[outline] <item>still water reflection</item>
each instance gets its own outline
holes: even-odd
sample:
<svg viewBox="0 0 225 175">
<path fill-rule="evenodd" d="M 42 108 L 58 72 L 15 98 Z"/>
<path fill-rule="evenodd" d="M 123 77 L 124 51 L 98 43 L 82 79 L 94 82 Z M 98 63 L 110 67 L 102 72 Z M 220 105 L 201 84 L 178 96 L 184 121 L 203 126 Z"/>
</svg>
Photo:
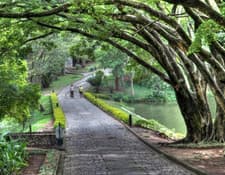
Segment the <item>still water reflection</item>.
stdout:
<svg viewBox="0 0 225 175">
<path fill-rule="evenodd" d="M 177 132 L 185 134 L 186 133 L 186 129 L 184 121 L 178 106 L 176 103 L 172 104 L 152 104 L 138 103 L 136 104 L 128 104 L 135 109 L 135 113 L 139 114 L 140 115 L 145 118 L 150 119 L 154 119 L 158 121 L 160 123 L 164 125 L 168 128 L 175 130 Z M 210 105 L 210 109 L 213 115 L 214 117 L 215 115 L 215 101 L 213 97 L 211 95 L 208 99 Z"/>
</svg>

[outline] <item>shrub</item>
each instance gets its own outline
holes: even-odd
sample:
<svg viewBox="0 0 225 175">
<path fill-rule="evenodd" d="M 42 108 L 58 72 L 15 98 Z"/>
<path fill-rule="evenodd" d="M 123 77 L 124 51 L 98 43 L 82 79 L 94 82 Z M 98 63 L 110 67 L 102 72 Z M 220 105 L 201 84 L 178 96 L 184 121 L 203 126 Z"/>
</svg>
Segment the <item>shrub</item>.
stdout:
<svg viewBox="0 0 225 175">
<path fill-rule="evenodd" d="M 95 87 L 96 91 L 97 92 L 98 92 L 100 87 L 102 83 L 102 81 L 104 74 L 102 71 L 98 71 L 98 73 L 97 71 L 95 77 L 92 77 L 87 80 L 91 85 Z"/>
<path fill-rule="evenodd" d="M 142 127 L 154 130 L 159 130 L 160 126 L 161 128 L 161 123 L 160 125 L 157 121 L 153 120 L 149 119 L 151 120 L 138 119 L 140 120 L 137 120 L 136 125 Z"/>
<path fill-rule="evenodd" d="M 51 93 L 51 97 L 52 109 L 54 109 L 55 108 L 57 103 L 58 103 L 58 101 L 56 93 Z"/>
<path fill-rule="evenodd" d="M 150 93 L 148 96 L 148 101 L 155 102 L 160 102 L 173 101 L 177 100 L 175 98 L 174 90 L 169 85 L 164 82 L 157 76 L 149 74 L 150 75 L 148 75 L 144 77 L 139 80 L 138 80 L 135 82 L 141 86 L 148 88 Z"/>
<path fill-rule="evenodd" d="M 65 128 L 66 122 L 65 116 L 61 108 L 62 107 L 56 107 L 58 108 L 54 108 L 53 111 L 54 119 L 55 119 L 54 123 L 54 127 L 56 127 L 60 124 L 62 128 Z"/>
<path fill-rule="evenodd" d="M 111 95 L 105 94 L 97 93 L 93 95 L 96 96 L 98 98 L 104 99 L 108 100 L 112 98 Z"/>
<path fill-rule="evenodd" d="M 104 101 L 97 98 L 93 95 L 90 93 L 86 92 L 85 94 L 84 92 L 84 96 L 93 103 L 104 111 L 123 121 L 126 123 L 128 122 L 128 114 L 122 110 L 117 108 L 113 107 L 106 103 Z"/>
<path fill-rule="evenodd" d="M 180 139 L 184 137 L 184 135 L 179 133 L 175 133 L 175 131 L 174 131 L 170 129 L 169 129 L 163 125 L 154 120 L 150 119 L 146 120 L 148 119 L 137 119 L 136 123 L 134 124 L 137 126 L 143 127 L 146 128 L 157 131 L 162 135 L 162 134 L 166 136 L 167 137 L 174 139 Z"/>
<path fill-rule="evenodd" d="M 25 150 L 26 144 L 25 142 L 21 142 L 17 140 L 13 140 L 9 139 L 7 140 L 5 139 L 5 135 L 0 135 L 0 174 L 3 175 L 10 175 L 16 173 L 18 173 L 21 168 L 27 165 L 25 161 L 28 155 L 26 151 Z"/>
<path fill-rule="evenodd" d="M 56 127 L 60 124 L 62 128 L 65 128 L 66 124 L 66 121 L 64 113 L 62 109 L 59 105 L 57 95 L 54 93 L 52 93 L 51 96 L 52 108 L 54 119 L 54 127 Z"/>
<path fill-rule="evenodd" d="M 125 95 L 122 93 L 116 93 L 111 96 L 114 101 L 118 101 L 118 102 L 122 101 L 127 103 L 131 103 L 137 101 L 142 101 L 146 99 L 143 97 L 137 97 L 130 95 Z M 102 96 L 98 97 L 101 98 L 101 97 Z"/>
<path fill-rule="evenodd" d="M 123 98 L 123 94 L 121 93 L 117 93 L 112 95 L 112 99 L 115 101 L 121 101 Z"/>
</svg>

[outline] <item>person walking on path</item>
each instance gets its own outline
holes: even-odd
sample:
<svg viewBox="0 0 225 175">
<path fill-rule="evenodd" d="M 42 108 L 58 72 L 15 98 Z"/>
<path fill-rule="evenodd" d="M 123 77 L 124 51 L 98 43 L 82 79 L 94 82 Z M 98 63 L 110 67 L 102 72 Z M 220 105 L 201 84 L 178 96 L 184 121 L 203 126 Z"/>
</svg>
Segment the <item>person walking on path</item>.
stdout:
<svg viewBox="0 0 225 175">
<path fill-rule="evenodd" d="M 72 83 L 70 86 L 70 97 L 72 97 L 73 99 L 74 95 L 74 85 Z"/>
<path fill-rule="evenodd" d="M 80 99 L 83 95 L 83 87 L 81 86 L 79 86 L 79 89 Z"/>
</svg>

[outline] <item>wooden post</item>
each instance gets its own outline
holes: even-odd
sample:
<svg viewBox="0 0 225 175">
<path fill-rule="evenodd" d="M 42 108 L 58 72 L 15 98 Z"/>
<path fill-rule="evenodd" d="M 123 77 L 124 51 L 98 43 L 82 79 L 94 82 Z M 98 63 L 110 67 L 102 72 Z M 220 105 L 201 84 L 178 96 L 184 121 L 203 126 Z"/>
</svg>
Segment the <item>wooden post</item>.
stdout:
<svg viewBox="0 0 225 175">
<path fill-rule="evenodd" d="M 133 115 L 129 114 L 129 121 L 128 122 L 130 127 L 132 127 L 132 116 Z"/>
</svg>

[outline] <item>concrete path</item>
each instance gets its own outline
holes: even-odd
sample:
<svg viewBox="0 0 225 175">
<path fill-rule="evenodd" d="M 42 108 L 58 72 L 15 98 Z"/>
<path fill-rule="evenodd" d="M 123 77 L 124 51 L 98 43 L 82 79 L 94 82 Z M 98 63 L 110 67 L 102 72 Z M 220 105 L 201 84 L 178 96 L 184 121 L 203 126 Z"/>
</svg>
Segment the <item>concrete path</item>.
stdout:
<svg viewBox="0 0 225 175">
<path fill-rule="evenodd" d="M 67 119 L 66 140 L 65 146 L 66 148 L 66 152 L 64 164 L 64 175 L 189 175 L 193 173 L 170 161 L 147 146 L 139 140 L 120 123 L 93 105 L 85 99 L 79 97 L 76 91 L 75 96 L 72 100 L 69 96 L 69 91 L 66 87 L 59 95 L 59 99 L 65 113 Z M 79 84 L 86 84 L 82 81 L 75 83 L 75 86 L 79 86 Z"/>
</svg>

